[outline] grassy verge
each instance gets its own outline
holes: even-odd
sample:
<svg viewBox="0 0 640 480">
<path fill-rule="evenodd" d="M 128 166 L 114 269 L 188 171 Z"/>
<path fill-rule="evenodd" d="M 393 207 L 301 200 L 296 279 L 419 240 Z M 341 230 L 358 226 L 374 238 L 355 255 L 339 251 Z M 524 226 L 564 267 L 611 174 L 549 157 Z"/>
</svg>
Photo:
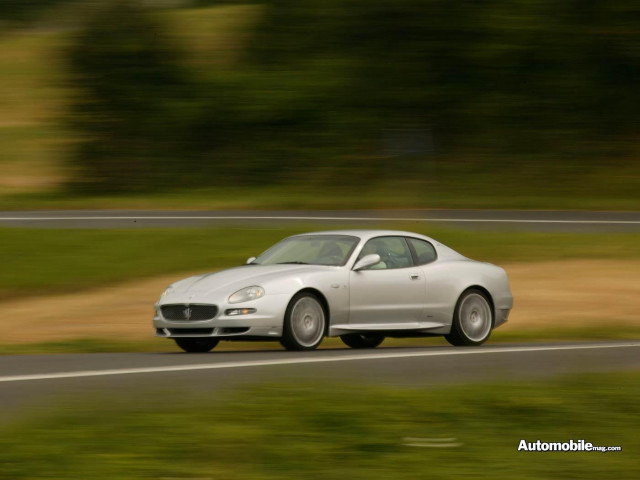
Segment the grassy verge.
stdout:
<svg viewBox="0 0 640 480">
<path fill-rule="evenodd" d="M 278 384 L 255 386 L 216 398 L 203 394 L 197 397 L 169 391 L 162 393 L 163 401 L 156 401 L 158 392 L 112 393 L 108 400 L 74 399 L 74 408 L 52 410 L 36 419 L 16 420 L 0 436 L 0 479 L 52 478 L 79 479 L 144 478 L 307 479 L 356 479 L 475 478 L 566 479 L 637 478 L 640 474 L 636 452 L 640 445 L 636 426 L 639 413 L 640 373 L 610 373 L 559 378 L 555 380 L 407 389 L 356 385 Z M 521 438 L 529 442 L 565 442 L 582 439 L 597 446 L 622 446 L 622 452 L 517 452 Z M 406 445 L 418 443 L 437 444 L 439 439 L 450 447 L 435 448 Z"/>
<path fill-rule="evenodd" d="M 118 353 L 141 352 L 156 352 L 169 351 L 172 346 L 153 339 L 151 336 L 149 341 L 136 342 L 134 341 L 121 341 L 97 338 L 80 338 L 69 340 L 22 344 L 0 344 L 0 355 L 28 355 L 51 354 L 66 353 L 64 354 L 77 353 Z"/>
<path fill-rule="evenodd" d="M 146 341 L 133 341 L 96 338 L 81 338 L 59 341 L 19 344 L 0 344 L 0 355 L 9 355 L 91 353 L 165 352 L 181 350 L 170 340 L 150 337 Z M 621 325 L 615 326 L 607 325 L 605 326 L 577 326 L 561 328 L 553 327 L 509 330 L 499 329 L 492 333 L 488 346 L 517 342 L 528 342 L 543 341 L 548 342 L 613 340 L 640 340 L 640 326 Z M 256 342 L 228 341 L 219 344 L 213 352 L 260 350 L 282 350 L 281 345 L 275 341 Z M 449 344 L 441 337 L 400 339 L 386 338 L 381 348 L 443 346 Z M 347 348 L 339 338 L 325 338 L 319 349 Z"/>
<path fill-rule="evenodd" d="M 54 230 L 0 229 L 0 239 L 5 267 L 0 274 L 0 298 L 60 291 L 70 291 L 166 273 L 194 270 L 208 271 L 241 264 L 249 257 L 259 253 L 283 237 L 300 230 L 291 228 L 263 229 L 160 229 L 138 230 Z"/>
<path fill-rule="evenodd" d="M 437 183 L 406 181 L 398 181 L 391 184 L 362 186 L 358 184 L 337 186 L 324 184 L 305 183 L 304 189 L 294 185 L 218 187 L 214 189 L 179 191 L 111 196 L 94 196 L 70 195 L 62 189 L 49 187 L 23 193 L 10 193 L 0 196 L 0 210 L 51 209 L 267 209 L 325 209 L 454 208 L 582 210 L 640 210 L 640 199 L 635 188 L 638 173 L 612 178 L 604 171 L 592 178 L 574 179 L 584 190 L 563 190 L 562 186 L 550 187 L 542 181 L 533 182 L 524 174 L 495 172 L 490 180 L 484 182 L 473 175 L 458 170 L 439 177 Z M 61 172 L 61 164 L 57 162 L 51 168 Z"/>
<path fill-rule="evenodd" d="M 0 271 L 0 298 L 14 315 L 8 317 L 5 334 L 10 335 L 0 345 L 0 354 L 159 351 L 171 351 L 176 349 L 172 342 L 151 337 L 147 306 L 151 304 L 165 285 L 159 275 L 177 279 L 189 272 L 208 271 L 240 264 L 249 256 L 255 255 L 283 237 L 299 232 L 313 230 L 318 227 L 299 225 L 273 228 L 217 228 L 100 230 L 0 229 L 0 245 L 4 266 Z M 594 305 L 607 321 L 594 320 L 594 312 L 584 312 L 584 318 L 577 317 L 574 310 L 585 307 L 578 287 L 559 282 L 557 287 L 567 295 L 567 304 L 546 296 L 544 288 L 539 294 L 554 306 L 557 319 L 537 317 L 536 310 L 544 317 L 545 307 L 539 308 L 531 303 L 531 295 L 523 295 L 522 281 L 533 275 L 533 287 L 540 286 L 539 274 L 553 268 L 554 263 L 538 265 L 534 262 L 570 259 L 640 259 L 640 234 L 556 234 L 474 231 L 472 236 L 466 231 L 417 225 L 385 225 L 429 234 L 473 258 L 511 266 L 514 294 L 518 295 L 518 309 L 508 326 L 496 330 L 491 342 L 627 339 L 640 338 L 640 327 L 635 325 L 627 306 L 629 299 L 616 297 L 618 290 L 604 294 L 602 305 Z M 629 295 L 633 296 L 637 289 L 625 262 L 618 261 L 615 267 L 602 272 L 598 282 L 616 281 L 615 275 L 625 274 L 629 281 Z M 125 310 L 113 310 L 110 298 L 119 299 L 128 295 L 132 286 L 142 285 L 146 276 L 153 285 L 142 288 Z M 260 349 L 280 348 L 277 343 L 224 342 L 217 350 Z M 387 339 L 385 347 L 444 344 L 443 339 Z M 29 308 L 31 297 L 51 294 L 58 315 L 52 315 L 50 302 L 40 302 L 40 307 Z M 336 339 L 326 339 L 323 348 L 343 348 L 342 343 Z M 82 320 L 88 311 L 92 312 L 95 325 L 87 329 Z M 132 330 L 129 323 L 118 326 L 123 317 L 140 326 Z M 583 268 L 576 270 L 581 275 L 592 272 Z M 571 314 L 569 319 L 558 313 L 563 310 Z M 94 298 L 87 311 L 86 298 Z M 571 282 L 571 272 L 561 277 Z M 37 333 L 36 337 L 28 336 L 29 331 Z M 588 281 L 584 288 L 594 288 Z M 111 288 L 93 290 L 106 285 Z"/>
<path fill-rule="evenodd" d="M 262 228 L 213 228 L 122 230 L 38 229 L 0 229 L 0 242 L 4 267 L 0 271 L 0 298 L 12 298 L 20 296 L 86 289 L 107 284 L 168 273 L 191 271 L 209 271 L 241 264 L 249 257 L 258 254 L 285 236 L 307 231 L 330 228 L 304 225 L 286 227 Z M 573 234 L 476 231 L 470 236 L 468 231 L 430 227 L 423 224 L 407 225 L 385 224 L 384 228 L 402 228 L 430 235 L 471 258 L 503 264 L 510 262 L 528 262 L 567 259 L 594 258 L 617 259 L 640 258 L 640 234 Z"/>
<path fill-rule="evenodd" d="M 640 325 L 612 325 L 607 322 L 603 322 L 603 325 L 599 326 L 587 325 L 588 326 L 576 325 L 565 327 L 547 327 L 520 329 L 498 329 L 493 333 L 489 343 L 544 341 L 603 340 L 635 340 L 640 339 Z"/>
</svg>

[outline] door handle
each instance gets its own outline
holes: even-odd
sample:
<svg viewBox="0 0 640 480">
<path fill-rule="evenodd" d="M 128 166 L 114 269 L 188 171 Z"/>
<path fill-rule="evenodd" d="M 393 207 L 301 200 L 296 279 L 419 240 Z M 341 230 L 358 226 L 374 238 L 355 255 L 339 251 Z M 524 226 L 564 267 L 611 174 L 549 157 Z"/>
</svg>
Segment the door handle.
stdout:
<svg viewBox="0 0 640 480">
<path fill-rule="evenodd" d="M 410 274 L 411 281 L 412 280 L 419 280 L 420 278 L 419 274 Z"/>
</svg>

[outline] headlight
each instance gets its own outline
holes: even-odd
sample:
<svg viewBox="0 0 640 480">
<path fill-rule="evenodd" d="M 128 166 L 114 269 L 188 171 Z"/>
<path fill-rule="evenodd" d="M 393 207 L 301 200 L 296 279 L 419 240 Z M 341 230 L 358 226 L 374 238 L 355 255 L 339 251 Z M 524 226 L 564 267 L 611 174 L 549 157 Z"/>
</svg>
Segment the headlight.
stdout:
<svg viewBox="0 0 640 480">
<path fill-rule="evenodd" d="M 228 300 L 230 304 L 245 302 L 257 299 L 263 297 L 265 293 L 263 288 L 258 286 L 251 286 L 242 289 L 234 293 L 230 296 Z"/>
</svg>

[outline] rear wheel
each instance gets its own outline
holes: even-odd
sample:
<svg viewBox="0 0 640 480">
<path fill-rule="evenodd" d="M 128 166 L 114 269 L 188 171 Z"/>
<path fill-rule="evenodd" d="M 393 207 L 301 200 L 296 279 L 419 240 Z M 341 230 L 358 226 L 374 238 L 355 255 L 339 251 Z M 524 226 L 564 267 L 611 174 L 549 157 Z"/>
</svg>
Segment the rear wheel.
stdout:
<svg viewBox="0 0 640 480">
<path fill-rule="evenodd" d="M 317 296 L 306 292 L 302 292 L 293 297 L 286 310 L 283 328 L 283 335 L 280 341 L 283 346 L 288 350 L 313 350 L 321 343 L 324 337 L 326 326 L 326 316 L 325 311 Z"/>
<path fill-rule="evenodd" d="M 453 321 L 450 334 L 445 336 L 448 342 L 455 346 L 475 346 L 483 344 L 489 337 L 493 326 L 493 314 L 490 302 L 485 293 L 477 289 L 469 289 L 462 294 L 458 300 L 455 308 Z"/>
<path fill-rule="evenodd" d="M 340 336 L 340 338 L 343 342 L 343 343 L 352 348 L 357 349 L 374 348 L 378 346 L 383 342 L 385 338 L 383 335 L 375 334 L 364 334 L 354 333 L 352 334 L 345 334 Z"/>
<path fill-rule="evenodd" d="M 219 340 L 214 338 L 174 338 L 174 340 L 179 347 L 186 352 L 191 353 L 204 353 L 208 352 L 214 348 L 219 342 Z"/>
</svg>

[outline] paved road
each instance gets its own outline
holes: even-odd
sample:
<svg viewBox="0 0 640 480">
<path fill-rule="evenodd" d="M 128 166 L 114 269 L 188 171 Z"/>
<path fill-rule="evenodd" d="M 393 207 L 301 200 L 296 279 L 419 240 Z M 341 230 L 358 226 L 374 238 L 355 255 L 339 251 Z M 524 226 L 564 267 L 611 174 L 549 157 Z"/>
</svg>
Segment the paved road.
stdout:
<svg viewBox="0 0 640 480">
<path fill-rule="evenodd" d="M 426 223 L 451 225 L 468 228 L 512 229 L 538 231 L 615 232 L 640 232 L 640 212 L 539 211 L 499 210 L 371 210 L 327 211 L 258 211 L 252 210 L 208 211 L 77 210 L 55 211 L 0 212 L 0 225 L 19 227 L 50 228 L 118 228 L 183 227 L 214 225 L 245 225 L 268 226 L 277 223 L 300 223 L 312 225 L 328 225 L 357 226 L 386 223 L 392 227 L 394 223 L 422 225 Z"/>
<path fill-rule="evenodd" d="M 154 353 L 0 356 L 0 419 L 7 420 L 17 412 L 57 404 L 70 405 L 86 396 L 97 398 L 116 394 L 124 394 L 148 390 L 150 401 L 172 401 L 190 393 L 223 391 L 243 384 L 261 382 L 307 382 L 311 380 L 325 382 L 379 384 L 399 386 L 425 386 L 442 383 L 479 381 L 493 379 L 517 379 L 543 377 L 569 373 L 640 369 L 640 341 L 621 342 L 488 345 L 477 348 L 432 347 L 402 348 L 381 348 L 370 351 L 344 349 L 322 350 L 310 352 L 258 351 L 212 352 L 208 354 Z"/>
</svg>

